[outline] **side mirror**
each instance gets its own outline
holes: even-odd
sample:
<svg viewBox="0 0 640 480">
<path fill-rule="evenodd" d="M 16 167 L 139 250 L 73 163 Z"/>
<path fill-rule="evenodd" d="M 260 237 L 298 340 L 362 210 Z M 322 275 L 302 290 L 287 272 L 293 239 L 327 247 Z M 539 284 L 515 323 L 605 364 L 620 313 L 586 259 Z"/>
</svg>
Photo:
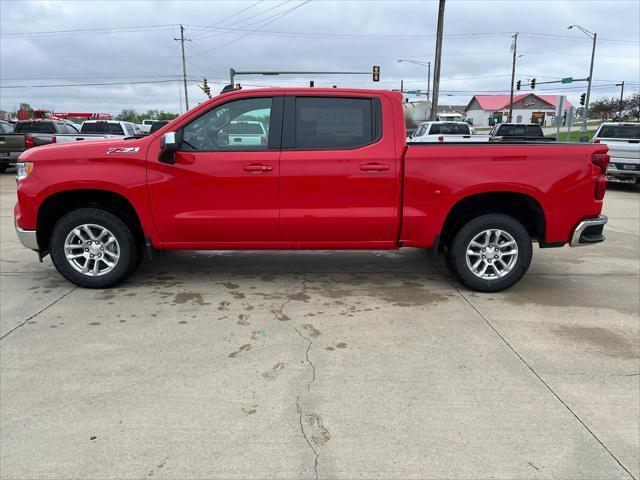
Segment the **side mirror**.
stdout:
<svg viewBox="0 0 640 480">
<path fill-rule="evenodd" d="M 175 154 L 178 149 L 178 137 L 175 132 L 168 132 L 161 137 L 160 144 L 160 150 L 158 160 L 163 163 L 170 164 L 175 164 L 176 162 Z"/>
</svg>

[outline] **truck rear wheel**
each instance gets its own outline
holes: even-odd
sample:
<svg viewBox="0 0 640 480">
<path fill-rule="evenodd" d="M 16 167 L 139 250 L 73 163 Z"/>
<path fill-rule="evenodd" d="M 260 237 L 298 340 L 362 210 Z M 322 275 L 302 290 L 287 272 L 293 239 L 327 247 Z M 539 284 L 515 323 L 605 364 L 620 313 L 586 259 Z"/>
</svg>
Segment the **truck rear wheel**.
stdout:
<svg viewBox="0 0 640 480">
<path fill-rule="evenodd" d="M 475 218 L 466 223 L 455 235 L 448 251 L 447 262 L 451 273 L 464 285 L 472 290 L 482 292 L 498 292 L 509 288 L 518 282 L 528 270 L 532 256 L 532 243 L 528 232 L 520 222 L 511 216 L 500 214 L 487 214 Z"/>
<path fill-rule="evenodd" d="M 60 218 L 53 228 L 50 239 L 50 250 L 52 261 L 59 272 L 69 281 L 85 288 L 105 288 L 113 286 L 127 279 L 136 269 L 141 259 L 132 230 L 122 219 L 108 211 L 96 208 L 82 208 L 71 211 Z"/>
</svg>

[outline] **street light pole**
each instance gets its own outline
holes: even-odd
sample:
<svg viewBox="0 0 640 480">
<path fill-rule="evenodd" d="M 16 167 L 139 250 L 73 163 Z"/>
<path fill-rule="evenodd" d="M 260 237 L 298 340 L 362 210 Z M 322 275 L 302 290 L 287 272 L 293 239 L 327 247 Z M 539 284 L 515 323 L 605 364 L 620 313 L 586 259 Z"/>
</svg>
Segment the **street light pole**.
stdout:
<svg viewBox="0 0 640 480">
<path fill-rule="evenodd" d="M 430 98 L 431 80 L 431 63 L 430 61 L 426 62 L 419 61 L 406 59 L 400 59 L 396 61 L 399 62 L 405 62 L 428 67 L 427 68 L 427 100 L 428 102 Z"/>
<path fill-rule="evenodd" d="M 594 33 L 578 25 L 570 25 L 567 29 L 577 28 L 593 40 L 589 76 L 584 108 L 583 113 L 583 119 L 580 130 L 581 134 L 583 134 L 580 139 L 582 141 L 587 141 L 588 139 L 586 136 L 589 104 L 591 87 L 592 86 L 593 74 L 594 61 L 597 38 L 597 33 Z"/>
</svg>

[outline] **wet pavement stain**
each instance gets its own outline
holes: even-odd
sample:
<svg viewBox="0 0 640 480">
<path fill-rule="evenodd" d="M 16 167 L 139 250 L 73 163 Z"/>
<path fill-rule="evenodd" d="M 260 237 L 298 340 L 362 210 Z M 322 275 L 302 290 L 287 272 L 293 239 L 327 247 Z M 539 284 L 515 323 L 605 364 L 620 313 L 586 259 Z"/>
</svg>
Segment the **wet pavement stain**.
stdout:
<svg viewBox="0 0 640 480">
<path fill-rule="evenodd" d="M 310 431 L 308 435 L 313 443 L 318 446 L 322 446 L 330 440 L 331 436 L 327 428 L 323 424 L 321 416 L 315 413 L 310 413 L 312 414 L 305 415 L 305 422 L 308 427 Z"/>
<path fill-rule="evenodd" d="M 182 321 L 179 321 L 176 323 L 181 324 L 187 324 L 188 322 L 184 320 L 180 320 Z"/>
<path fill-rule="evenodd" d="M 343 342 L 339 343 L 335 346 L 339 349 L 343 349 L 347 348 L 347 344 Z"/>
<path fill-rule="evenodd" d="M 246 326 L 250 325 L 249 321 L 248 320 L 248 315 L 244 314 L 240 314 L 239 316 L 238 314 L 238 319 L 237 324 L 239 325 Z"/>
<path fill-rule="evenodd" d="M 311 297 L 305 293 L 301 292 L 297 292 L 299 293 L 288 294 L 287 297 L 290 300 L 307 302 Z"/>
<path fill-rule="evenodd" d="M 89 325 L 94 326 L 100 325 L 102 323 L 98 322 L 92 322 L 90 323 L 89 324 Z"/>
<path fill-rule="evenodd" d="M 303 324 L 302 327 L 304 329 L 308 332 L 309 332 L 309 336 L 315 338 L 319 337 L 321 334 L 321 332 L 315 328 L 312 324 Z"/>
<path fill-rule="evenodd" d="M 224 282 L 220 284 L 230 290 L 237 290 L 240 286 L 240 285 L 230 282 Z"/>
<path fill-rule="evenodd" d="M 286 364 L 282 362 L 278 362 L 270 369 L 262 373 L 262 377 L 268 380 L 274 380 L 284 369 L 286 365 Z"/>
<path fill-rule="evenodd" d="M 209 305 L 210 303 L 203 301 L 202 294 L 198 293 L 190 292 L 182 292 L 176 294 L 172 302 L 174 304 L 185 304 L 191 302 L 201 306 Z"/>
<path fill-rule="evenodd" d="M 631 358 L 640 358 L 640 352 L 638 339 L 632 339 L 610 330 L 604 328 L 598 327 L 571 326 L 558 328 L 554 330 L 556 334 L 564 338 L 578 343 L 585 344 L 595 349 L 599 352 L 610 357 Z"/>
<path fill-rule="evenodd" d="M 243 299 L 245 298 L 245 294 L 235 290 L 230 292 L 234 299 Z"/>
<path fill-rule="evenodd" d="M 247 351 L 251 350 L 252 346 L 249 344 L 244 344 L 236 351 L 233 352 L 228 355 L 229 358 L 235 358 Z"/>
<path fill-rule="evenodd" d="M 230 302 L 226 301 L 223 301 L 219 303 L 218 311 L 228 311 L 229 309 Z"/>
<path fill-rule="evenodd" d="M 263 338 L 267 336 L 267 332 L 264 330 L 254 330 L 251 335 L 250 338 L 253 340 L 257 340 L 257 339 L 262 337 Z"/>
</svg>

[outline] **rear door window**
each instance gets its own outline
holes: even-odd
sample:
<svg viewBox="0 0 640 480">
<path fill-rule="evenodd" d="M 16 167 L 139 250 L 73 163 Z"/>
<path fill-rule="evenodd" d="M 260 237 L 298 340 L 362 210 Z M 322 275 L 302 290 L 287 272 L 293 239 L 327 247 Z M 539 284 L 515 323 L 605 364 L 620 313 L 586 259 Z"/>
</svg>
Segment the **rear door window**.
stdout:
<svg viewBox="0 0 640 480">
<path fill-rule="evenodd" d="M 374 99 L 364 98 L 324 97 L 296 97 L 294 126 L 295 132 L 295 148 L 300 150 L 327 149 L 350 149 L 369 145 L 378 139 L 380 132 L 376 125 L 379 120 L 379 116 L 374 114 Z"/>
<path fill-rule="evenodd" d="M 18 122 L 15 127 L 14 132 L 17 133 L 35 133 L 52 134 L 56 133 L 55 127 L 52 122 L 27 121 L 23 122 Z"/>
<path fill-rule="evenodd" d="M 460 134 L 464 135 L 466 134 L 470 134 L 469 126 L 465 124 L 451 123 L 445 123 L 441 124 L 432 124 L 430 134 Z"/>
</svg>

